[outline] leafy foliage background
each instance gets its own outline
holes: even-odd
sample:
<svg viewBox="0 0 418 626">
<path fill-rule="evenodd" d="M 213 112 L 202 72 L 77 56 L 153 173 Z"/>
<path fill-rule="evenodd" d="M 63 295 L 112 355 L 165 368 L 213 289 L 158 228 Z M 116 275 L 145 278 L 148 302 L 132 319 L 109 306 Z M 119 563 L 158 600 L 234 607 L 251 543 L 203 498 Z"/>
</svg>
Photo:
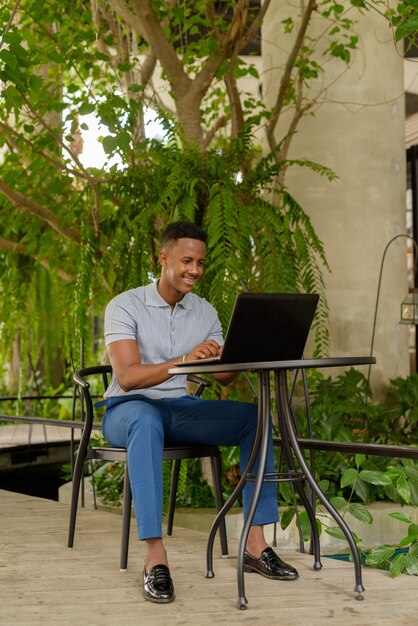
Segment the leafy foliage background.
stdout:
<svg viewBox="0 0 418 626">
<path fill-rule="evenodd" d="M 251 56 L 242 54 L 250 42 L 257 40 L 271 3 L 225 0 L 219 4 L 200 0 L 191 4 L 165 0 L 51 0 L 47 3 L 9 1 L 0 6 L 0 304 L 1 334 L 0 361 L 6 384 L 16 389 L 37 370 L 39 381 L 53 386 L 61 382 L 70 362 L 79 365 L 81 344 L 86 362 L 103 358 L 100 323 L 105 303 L 116 293 L 158 276 L 158 234 L 168 221 L 182 218 L 197 221 L 209 230 L 207 275 L 199 290 L 215 304 L 225 325 L 242 278 L 255 290 L 316 291 L 322 295 L 314 329 L 317 354 L 326 353 L 328 338 L 324 275 L 328 270 L 325 253 L 305 210 L 286 190 L 286 173 L 290 167 L 308 167 L 332 180 L 333 172 L 303 159 L 288 161 L 288 149 L 301 119 L 315 108 L 320 84 L 326 89 L 326 59 L 331 57 L 347 67 L 359 42 L 354 26 L 370 7 L 363 0 L 306 2 L 278 24 L 278 39 L 290 48 L 273 103 L 268 104 L 260 93 L 250 93 L 238 82 L 247 76 L 261 85 L 260 76 Z M 81 132 L 88 129 L 90 113 L 100 122 L 107 161 L 101 169 L 83 166 Z M 398 39 L 407 34 L 411 46 L 415 41 L 413 2 L 402 2 L 385 14 Z M 155 111 L 166 132 L 163 142 L 147 139 L 145 117 L 148 107 Z M 278 137 L 277 124 L 283 112 L 291 119 L 284 137 Z M 313 14 L 323 21 L 323 29 L 310 29 Z M 36 368 L 28 368 L 29 353 Z"/>
</svg>

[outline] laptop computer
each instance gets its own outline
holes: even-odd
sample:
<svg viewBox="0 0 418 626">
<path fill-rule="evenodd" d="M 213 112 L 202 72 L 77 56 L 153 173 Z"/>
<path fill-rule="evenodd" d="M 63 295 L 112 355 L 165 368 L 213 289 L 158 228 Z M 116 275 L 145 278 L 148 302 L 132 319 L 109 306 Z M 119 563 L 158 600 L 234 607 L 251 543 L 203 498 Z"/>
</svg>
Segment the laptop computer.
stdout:
<svg viewBox="0 0 418 626">
<path fill-rule="evenodd" d="M 245 292 L 239 294 L 236 299 L 226 334 L 221 357 L 196 360 L 192 360 L 175 364 L 179 367 L 200 363 L 219 363 L 223 364 L 296 360 L 302 358 L 304 350 L 319 298 L 319 294 L 283 293 L 269 293 Z"/>
</svg>

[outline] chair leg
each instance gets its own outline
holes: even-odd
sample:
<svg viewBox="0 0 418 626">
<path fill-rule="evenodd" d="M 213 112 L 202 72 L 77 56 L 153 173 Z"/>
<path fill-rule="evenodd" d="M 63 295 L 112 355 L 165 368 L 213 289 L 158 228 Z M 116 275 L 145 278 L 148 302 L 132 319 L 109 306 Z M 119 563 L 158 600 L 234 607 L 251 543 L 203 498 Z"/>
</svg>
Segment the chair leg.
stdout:
<svg viewBox="0 0 418 626">
<path fill-rule="evenodd" d="M 81 480 L 82 480 L 86 450 L 81 448 L 81 443 L 77 453 L 72 480 L 72 488 L 70 512 L 69 532 L 68 539 L 68 547 L 72 548 L 74 543 L 74 539 L 78 504 Z"/>
<path fill-rule="evenodd" d="M 214 487 L 215 491 L 215 498 L 217 510 L 219 513 L 224 504 L 222 493 L 222 474 L 221 459 L 219 455 L 215 457 L 211 457 L 211 461 Z M 226 529 L 225 518 L 223 518 L 219 527 L 219 532 L 221 547 L 222 556 L 228 556 L 228 549 Z"/>
<path fill-rule="evenodd" d="M 171 481 L 170 488 L 169 505 L 167 521 L 167 535 L 170 536 L 172 535 L 174 516 L 176 501 L 178 482 L 181 464 L 181 459 L 177 459 L 173 461 L 172 468 Z"/>
<path fill-rule="evenodd" d="M 127 462 L 125 464 L 123 500 L 122 524 L 121 539 L 120 569 L 123 572 L 127 570 L 129 542 L 132 502 L 132 495 Z"/>
</svg>

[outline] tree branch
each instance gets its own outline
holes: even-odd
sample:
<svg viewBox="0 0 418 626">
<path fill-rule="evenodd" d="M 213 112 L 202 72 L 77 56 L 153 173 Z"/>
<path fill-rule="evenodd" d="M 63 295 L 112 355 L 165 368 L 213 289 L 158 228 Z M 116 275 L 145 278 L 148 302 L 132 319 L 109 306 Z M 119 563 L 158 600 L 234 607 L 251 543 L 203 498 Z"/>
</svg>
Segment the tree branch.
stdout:
<svg viewBox="0 0 418 626">
<path fill-rule="evenodd" d="M 161 25 L 158 21 L 152 8 L 150 0 L 133 0 L 132 3 L 136 10 L 136 14 L 134 14 L 127 9 L 126 4 L 123 0 L 108 0 L 109 4 L 139 33 L 152 48 L 160 61 L 174 92 L 178 96 L 186 92 L 189 87 L 190 80 L 186 73 L 182 64 L 174 48 L 165 36 Z"/>
<path fill-rule="evenodd" d="M 214 59 L 209 58 L 202 67 L 200 71 L 193 82 L 193 88 L 197 92 L 204 94 L 210 85 L 217 71 L 227 57 L 234 61 L 241 51 L 251 40 L 260 26 L 269 7 L 271 0 L 264 0 L 262 6 L 250 25 L 245 32 L 245 25 L 249 4 L 249 0 L 239 0 L 234 7 L 233 15 L 228 32 L 221 36 L 218 30 L 215 26 L 215 12 L 212 2 L 207 6 L 208 16 L 212 23 L 213 27 L 212 33 L 219 46 L 218 53 Z"/>
<path fill-rule="evenodd" d="M 28 248 L 23 244 L 10 241 L 0 237 L 0 248 L 12 253 L 14 252 L 24 256 L 28 256 L 32 258 L 38 262 L 44 267 L 51 272 L 51 267 L 49 262 L 46 258 L 41 258 L 37 255 L 32 254 L 28 252 Z M 60 268 L 56 268 L 56 272 L 59 277 L 69 282 L 75 281 L 75 276 L 69 274 Z"/>
<path fill-rule="evenodd" d="M 271 0 L 264 0 L 261 6 L 259 11 L 255 17 L 252 23 L 248 28 L 244 36 L 242 38 L 240 51 L 251 41 L 262 24 L 267 11 L 270 5 Z"/>
<path fill-rule="evenodd" d="M 244 127 L 244 116 L 241 101 L 238 90 L 236 80 L 234 77 L 232 71 L 234 66 L 230 65 L 224 79 L 230 104 L 231 114 L 231 135 L 234 139 Z"/>
<path fill-rule="evenodd" d="M 65 150 L 84 174 L 86 180 L 90 183 L 94 185 L 96 181 L 83 166 L 78 157 L 74 152 L 61 138 L 46 122 L 42 116 L 36 111 L 35 111 L 30 102 L 23 92 L 19 92 L 29 110 L 38 123 L 52 136 L 57 143 L 59 145 Z"/>
<path fill-rule="evenodd" d="M 93 187 L 94 199 L 94 203 L 91 211 L 93 222 L 94 229 L 97 239 L 99 239 L 100 231 L 99 222 L 100 200 L 100 195 L 99 190 L 96 185 Z"/>
<path fill-rule="evenodd" d="M 67 239 L 76 243 L 80 243 L 80 239 L 78 234 L 70 228 L 63 227 L 60 223 L 56 215 L 46 207 L 39 204 L 35 201 L 25 196 L 21 193 L 10 188 L 4 182 L 0 180 L 0 192 L 4 194 L 17 208 L 24 212 L 27 212 L 41 219 L 49 225 L 54 230 Z"/>
<path fill-rule="evenodd" d="M 279 151 L 274 153 L 275 162 L 282 162 L 286 160 L 291 142 L 297 127 L 301 118 L 315 105 L 315 101 L 312 101 L 302 104 L 303 98 L 303 80 L 301 75 L 299 75 L 297 85 L 297 93 L 294 113 L 288 128 L 287 135 L 285 140 Z M 281 169 L 277 181 L 280 187 L 284 187 L 285 177 L 287 172 L 288 166 L 284 165 Z"/>
<path fill-rule="evenodd" d="M 7 24 L 3 31 L 1 40 L 0 41 L 0 49 L 1 49 L 4 42 L 4 38 L 7 33 L 12 25 L 15 16 L 18 10 L 21 0 L 16 0 L 15 2 L 11 13 Z"/>
<path fill-rule="evenodd" d="M 96 33 L 96 45 L 99 51 L 107 55 L 113 69 L 115 69 L 115 58 L 116 55 L 112 53 L 108 46 L 100 35 L 101 26 L 105 23 L 107 27 L 115 38 L 116 34 L 116 25 L 115 21 L 105 6 L 100 4 L 97 0 L 91 0 L 93 21 L 97 28 Z"/>
<path fill-rule="evenodd" d="M 239 0 L 234 4 L 233 15 L 226 33 L 221 34 L 216 27 L 216 11 L 212 1 L 207 4 L 207 15 L 212 25 L 212 35 L 217 43 L 217 53 L 207 57 L 194 79 L 189 77 L 173 45 L 166 36 L 153 8 L 151 0 L 133 0 L 130 6 L 135 8 L 135 15 L 124 0 L 108 0 L 109 5 L 133 28 L 137 30 L 152 49 L 160 62 L 170 84 L 175 101 L 179 120 L 188 139 L 202 146 L 207 141 L 203 137 L 200 115 L 200 103 L 212 83 L 217 71 L 228 57 L 232 55 L 233 61 L 259 28 L 272 0 L 265 0 L 254 18 L 247 28 L 250 0 Z M 238 94 L 229 80 L 229 90 L 230 98 L 235 98 Z M 238 110 L 235 120 L 238 129 L 240 122 Z"/>
<path fill-rule="evenodd" d="M 131 28 L 141 35 L 142 38 L 146 40 L 149 45 L 143 28 L 143 25 L 138 15 L 131 12 L 127 7 L 125 0 L 107 0 L 107 4 L 109 4 Z"/>
<path fill-rule="evenodd" d="M 213 34 L 215 39 L 218 40 L 220 39 L 220 33 L 218 27 L 216 23 L 216 12 L 213 1 L 212 0 L 207 2 L 206 7 L 206 12 L 209 19 L 211 23 L 212 29 Z"/>
<path fill-rule="evenodd" d="M 145 56 L 144 62 L 143 62 L 140 70 L 141 84 L 144 88 L 147 86 L 154 72 L 156 65 L 157 57 L 153 49 L 149 48 Z"/>
<path fill-rule="evenodd" d="M 273 150 L 276 144 L 274 135 L 278 120 L 283 107 L 286 93 L 290 82 L 292 70 L 300 50 L 313 12 L 317 7 L 316 0 L 309 0 L 304 12 L 302 18 L 293 46 L 288 57 L 280 83 L 278 94 L 276 100 L 266 132 L 270 148 Z"/>
<path fill-rule="evenodd" d="M 85 174 L 76 169 L 68 167 L 65 162 L 53 158 L 43 151 L 36 149 L 37 154 L 48 162 L 60 172 L 64 171 L 73 176 L 83 180 L 87 179 Z M 24 136 L 4 122 L 0 121 L 0 127 L 8 133 L 21 140 L 28 146 L 33 149 L 33 144 Z M 102 183 L 107 182 L 107 178 L 102 178 L 94 177 L 94 183 Z M 14 146 L 18 146 L 15 142 Z M 91 176 L 89 180 L 91 182 Z"/>
<path fill-rule="evenodd" d="M 243 24 L 243 12 L 246 12 L 248 0 L 238 0 L 227 32 L 221 35 L 217 29 L 212 30 L 213 37 L 218 42 L 218 48 L 217 53 L 207 59 L 193 81 L 192 89 L 195 97 L 196 95 L 201 99 L 207 91 L 213 80 L 217 71 L 228 56 L 234 52 L 234 48 L 237 48 L 236 43 L 236 39 L 242 34 Z M 207 7 L 213 12 L 213 7 Z M 214 24 L 214 19 L 212 16 L 212 21 Z"/>
<path fill-rule="evenodd" d="M 240 25 L 235 27 L 234 32 L 240 34 L 234 43 L 234 49 L 229 58 L 228 69 L 224 78 L 231 110 L 231 136 L 235 138 L 244 126 L 244 116 L 236 81 L 232 72 L 234 64 L 240 52 L 251 40 L 262 23 L 264 17 L 270 5 L 270 0 L 265 0 L 262 6 L 251 24 L 245 33 L 243 32 L 244 26 L 243 19 L 240 17 Z M 215 38 L 219 41 L 220 37 L 216 28 L 215 11 L 211 2 L 207 9 L 213 26 Z M 244 2 L 241 7 L 237 6 L 234 11 L 242 10 L 246 20 L 247 3 Z M 232 32 L 229 35 L 232 41 Z M 214 133 L 212 133 L 211 140 Z"/>
<path fill-rule="evenodd" d="M 206 134 L 204 140 L 204 146 L 207 147 L 210 143 L 219 129 L 224 127 L 228 124 L 228 119 L 225 115 L 221 115 L 216 121 Z"/>
</svg>

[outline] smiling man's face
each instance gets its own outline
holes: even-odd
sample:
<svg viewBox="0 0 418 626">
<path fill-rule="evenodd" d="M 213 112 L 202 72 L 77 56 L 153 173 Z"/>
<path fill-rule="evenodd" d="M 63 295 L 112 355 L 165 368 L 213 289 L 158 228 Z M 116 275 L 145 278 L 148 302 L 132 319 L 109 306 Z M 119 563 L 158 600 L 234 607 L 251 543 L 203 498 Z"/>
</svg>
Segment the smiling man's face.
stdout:
<svg viewBox="0 0 418 626">
<path fill-rule="evenodd" d="M 173 305 L 177 302 L 187 293 L 191 291 L 196 283 L 203 274 L 206 247 L 204 242 L 197 239 L 189 238 L 181 238 L 173 243 L 168 243 L 160 253 L 159 257 L 162 268 L 161 278 L 158 285 L 158 289 L 160 294 L 168 303 Z"/>
</svg>

